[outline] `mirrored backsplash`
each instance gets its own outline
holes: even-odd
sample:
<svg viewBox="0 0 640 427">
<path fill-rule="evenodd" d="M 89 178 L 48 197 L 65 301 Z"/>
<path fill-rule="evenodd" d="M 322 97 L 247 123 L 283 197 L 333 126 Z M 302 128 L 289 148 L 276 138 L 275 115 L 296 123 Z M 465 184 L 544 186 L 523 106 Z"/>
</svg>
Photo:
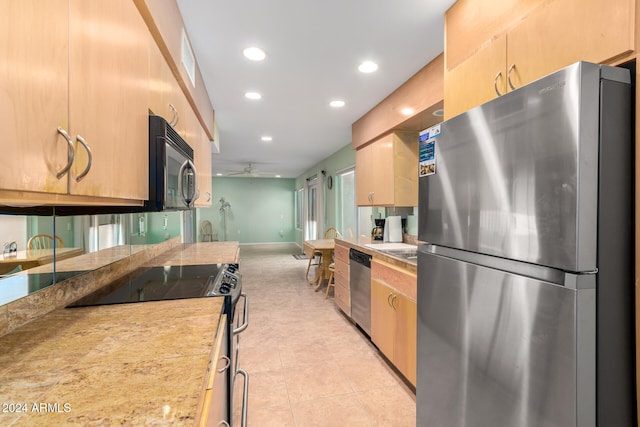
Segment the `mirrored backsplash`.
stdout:
<svg viewBox="0 0 640 427">
<path fill-rule="evenodd" d="M 0 242 L 3 246 L 3 253 L 0 258 L 0 306 L 38 291 L 58 282 L 109 264 L 150 246 L 183 235 L 183 212 L 158 212 L 156 213 L 140 213 L 72 216 L 34 216 L 0 215 Z"/>
</svg>

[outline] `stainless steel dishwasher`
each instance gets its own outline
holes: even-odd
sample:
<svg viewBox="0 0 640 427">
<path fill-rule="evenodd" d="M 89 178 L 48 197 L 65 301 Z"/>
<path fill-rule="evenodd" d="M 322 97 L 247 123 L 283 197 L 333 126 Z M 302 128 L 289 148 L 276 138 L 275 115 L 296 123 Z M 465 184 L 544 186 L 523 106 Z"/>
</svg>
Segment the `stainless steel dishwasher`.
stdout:
<svg viewBox="0 0 640 427">
<path fill-rule="evenodd" d="M 365 253 L 350 248 L 349 254 L 350 264 L 350 282 L 351 304 L 351 317 L 369 336 L 371 333 L 371 256 Z"/>
</svg>

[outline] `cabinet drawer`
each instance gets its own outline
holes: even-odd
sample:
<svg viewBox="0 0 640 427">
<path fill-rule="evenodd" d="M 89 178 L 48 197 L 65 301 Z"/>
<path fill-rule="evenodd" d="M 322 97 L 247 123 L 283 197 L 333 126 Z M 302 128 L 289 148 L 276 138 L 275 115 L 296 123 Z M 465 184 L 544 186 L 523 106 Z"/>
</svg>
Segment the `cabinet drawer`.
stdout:
<svg viewBox="0 0 640 427">
<path fill-rule="evenodd" d="M 349 264 L 339 260 L 336 260 L 334 264 L 335 268 L 334 274 L 336 282 L 340 280 L 348 285 L 349 281 Z"/>
<path fill-rule="evenodd" d="M 346 247 L 338 244 L 336 244 L 334 248 L 334 258 L 337 262 L 339 260 L 345 263 L 349 263 L 349 248 Z"/>
<path fill-rule="evenodd" d="M 341 286 L 335 286 L 334 291 L 334 300 L 337 306 L 346 314 L 350 316 L 351 315 L 350 310 L 350 294 L 349 289 Z"/>
<path fill-rule="evenodd" d="M 417 276 L 416 274 L 384 262 L 380 261 L 374 259 L 371 264 L 371 274 L 372 280 L 377 280 L 405 295 L 410 299 L 415 301 L 417 298 Z"/>
</svg>

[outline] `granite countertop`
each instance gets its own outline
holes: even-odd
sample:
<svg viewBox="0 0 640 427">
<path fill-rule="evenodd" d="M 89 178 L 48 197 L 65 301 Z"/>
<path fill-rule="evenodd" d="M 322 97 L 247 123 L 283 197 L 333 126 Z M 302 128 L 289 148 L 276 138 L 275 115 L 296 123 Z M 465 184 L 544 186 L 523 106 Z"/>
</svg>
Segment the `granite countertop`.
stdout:
<svg viewBox="0 0 640 427">
<path fill-rule="evenodd" d="M 381 260 L 414 273 L 417 272 L 417 263 L 407 261 L 406 259 L 382 252 L 374 248 L 377 245 L 385 245 L 380 241 L 373 241 L 368 237 L 361 236 L 352 238 L 347 237 L 335 238 L 336 242 L 341 244 L 344 246 L 355 249 L 370 255 L 375 259 Z"/>
<path fill-rule="evenodd" d="M 56 310 L 0 338 L 0 426 L 101 425 L 194 425 L 222 307 L 222 298 L 191 299 Z"/>
<path fill-rule="evenodd" d="M 206 264 L 235 263 L 239 263 L 239 246 L 238 242 L 199 242 L 201 243 L 182 244 L 182 248 L 180 248 L 166 252 L 146 263 L 147 266 L 170 265 L 197 265 Z"/>
</svg>

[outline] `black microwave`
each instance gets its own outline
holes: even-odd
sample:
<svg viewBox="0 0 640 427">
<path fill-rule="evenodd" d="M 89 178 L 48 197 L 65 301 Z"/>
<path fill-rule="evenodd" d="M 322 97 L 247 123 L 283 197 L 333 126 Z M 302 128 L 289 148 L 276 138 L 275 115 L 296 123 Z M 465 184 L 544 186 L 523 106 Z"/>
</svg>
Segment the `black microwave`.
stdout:
<svg viewBox="0 0 640 427">
<path fill-rule="evenodd" d="M 144 211 L 158 211 L 191 209 L 199 194 L 196 168 L 194 164 L 194 152 L 187 142 L 180 136 L 166 120 L 160 116 L 149 115 L 149 197 L 144 206 Z"/>
</svg>

